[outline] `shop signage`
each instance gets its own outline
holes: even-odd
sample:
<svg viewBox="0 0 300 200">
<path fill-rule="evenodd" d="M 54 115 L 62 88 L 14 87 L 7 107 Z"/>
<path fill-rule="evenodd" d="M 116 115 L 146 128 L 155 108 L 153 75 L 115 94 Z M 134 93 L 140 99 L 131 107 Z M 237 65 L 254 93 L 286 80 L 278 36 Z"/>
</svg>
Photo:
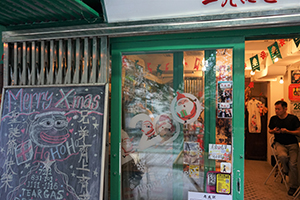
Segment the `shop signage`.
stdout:
<svg viewBox="0 0 300 200">
<path fill-rule="evenodd" d="M 106 12 L 108 22 L 119 22 L 162 19 L 173 18 L 202 16 L 211 15 L 230 14 L 234 13 L 264 11 L 278 9 L 284 9 L 299 8 L 299 0 L 251 0 L 188 0 L 184 1 L 164 0 L 104 0 L 104 5 Z"/>
<path fill-rule="evenodd" d="M 217 0 L 204 0 L 201 2 L 205 5 L 211 3 L 219 1 Z M 235 7 L 237 7 L 237 4 L 233 1 L 235 0 L 231 0 L 229 1 L 230 6 Z M 277 3 L 277 0 L 263 0 L 267 3 Z M 224 0 L 226 1 L 220 1 L 222 2 L 221 5 L 223 8 L 228 2 L 228 0 Z M 248 0 L 249 3 L 257 3 L 256 0 Z M 243 4 L 245 4 L 245 1 L 243 0 L 241 0 L 239 1 Z"/>
<path fill-rule="evenodd" d="M 300 84 L 290 84 L 289 87 L 289 99 L 292 101 L 300 101 Z"/>
<path fill-rule="evenodd" d="M 189 191 L 188 194 L 188 200 L 232 200 L 232 195 L 215 194 L 206 193 L 194 192 Z"/>
<path fill-rule="evenodd" d="M 79 86 L 17 87 L 4 88 L 1 116 L 0 138 L 0 154 L 1 182 L 0 193 L 1 199 L 27 200 L 32 199 L 103 199 L 103 182 L 106 134 L 106 128 L 108 89 L 107 85 L 84 85 Z"/>
</svg>

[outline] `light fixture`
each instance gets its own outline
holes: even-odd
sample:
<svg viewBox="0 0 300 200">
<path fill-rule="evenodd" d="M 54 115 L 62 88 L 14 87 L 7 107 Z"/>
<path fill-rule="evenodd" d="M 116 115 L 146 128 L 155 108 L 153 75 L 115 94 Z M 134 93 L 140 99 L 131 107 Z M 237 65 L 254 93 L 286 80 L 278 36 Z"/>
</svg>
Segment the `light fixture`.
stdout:
<svg viewBox="0 0 300 200">
<path fill-rule="evenodd" d="M 274 60 L 274 62 L 277 62 L 279 59 L 277 56 Z"/>
<path fill-rule="evenodd" d="M 280 84 L 283 84 L 284 82 L 282 76 L 279 81 Z"/>
<path fill-rule="evenodd" d="M 251 69 L 250 75 L 255 75 L 255 71 L 252 71 Z"/>
</svg>

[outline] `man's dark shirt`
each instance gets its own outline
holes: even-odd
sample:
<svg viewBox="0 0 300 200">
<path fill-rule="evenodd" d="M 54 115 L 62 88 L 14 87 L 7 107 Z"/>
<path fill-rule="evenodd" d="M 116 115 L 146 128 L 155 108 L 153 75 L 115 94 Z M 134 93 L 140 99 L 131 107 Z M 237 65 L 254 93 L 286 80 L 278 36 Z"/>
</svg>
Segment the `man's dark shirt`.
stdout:
<svg viewBox="0 0 300 200">
<path fill-rule="evenodd" d="M 293 131 L 300 127 L 300 123 L 298 118 L 294 115 L 288 114 L 286 118 L 282 119 L 281 119 L 276 115 L 271 117 L 270 121 L 269 126 L 270 129 L 274 129 L 276 127 L 280 129 L 282 128 L 286 128 L 288 130 Z M 284 133 L 276 134 L 275 132 L 274 137 L 275 135 L 275 139 L 274 141 L 278 142 L 281 144 L 286 145 L 291 144 L 298 143 L 298 141 L 295 135 L 288 134 Z"/>
</svg>

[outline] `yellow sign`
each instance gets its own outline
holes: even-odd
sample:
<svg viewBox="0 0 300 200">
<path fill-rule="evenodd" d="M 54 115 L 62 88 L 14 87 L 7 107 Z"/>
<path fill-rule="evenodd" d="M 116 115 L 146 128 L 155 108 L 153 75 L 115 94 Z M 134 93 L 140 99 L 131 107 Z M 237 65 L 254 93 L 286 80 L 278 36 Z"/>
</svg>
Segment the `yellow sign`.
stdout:
<svg viewBox="0 0 300 200">
<path fill-rule="evenodd" d="M 231 190 L 231 176 L 230 174 L 226 174 L 218 173 L 216 176 L 216 191 L 217 193 L 230 194 Z"/>
</svg>

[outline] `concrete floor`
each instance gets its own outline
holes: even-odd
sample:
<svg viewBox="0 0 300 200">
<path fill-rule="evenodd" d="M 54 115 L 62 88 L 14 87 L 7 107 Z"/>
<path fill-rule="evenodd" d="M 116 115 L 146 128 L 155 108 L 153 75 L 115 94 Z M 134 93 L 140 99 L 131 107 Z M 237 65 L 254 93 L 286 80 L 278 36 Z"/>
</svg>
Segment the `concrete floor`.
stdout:
<svg viewBox="0 0 300 200">
<path fill-rule="evenodd" d="M 275 181 L 274 172 L 265 185 L 264 183 L 272 169 L 271 165 L 265 161 L 249 160 L 245 160 L 245 177 L 244 196 L 244 200 L 287 200 L 294 199 L 294 197 L 288 195 L 287 190 L 285 186 L 281 181 L 279 176 Z M 300 196 L 296 199 L 300 199 Z"/>
</svg>

